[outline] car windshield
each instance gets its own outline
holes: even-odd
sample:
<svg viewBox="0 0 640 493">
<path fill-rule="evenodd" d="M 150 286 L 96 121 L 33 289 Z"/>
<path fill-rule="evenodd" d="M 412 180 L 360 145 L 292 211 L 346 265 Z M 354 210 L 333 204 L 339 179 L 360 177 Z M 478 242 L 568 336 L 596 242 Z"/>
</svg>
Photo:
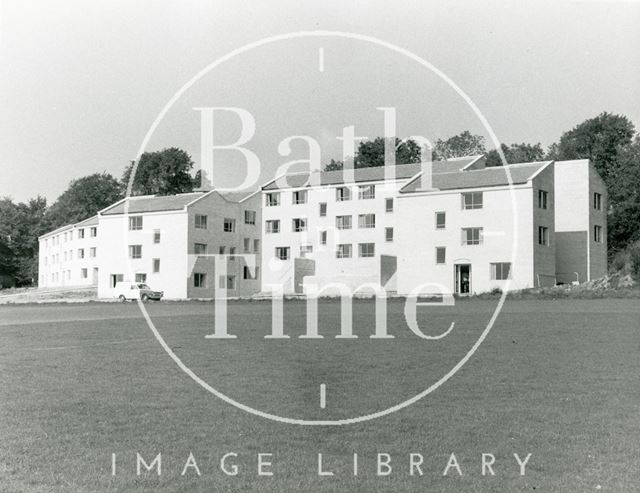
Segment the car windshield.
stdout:
<svg viewBox="0 0 640 493">
<path fill-rule="evenodd" d="M 150 289 L 148 285 L 144 284 L 138 284 L 138 288 L 141 289 Z"/>
</svg>

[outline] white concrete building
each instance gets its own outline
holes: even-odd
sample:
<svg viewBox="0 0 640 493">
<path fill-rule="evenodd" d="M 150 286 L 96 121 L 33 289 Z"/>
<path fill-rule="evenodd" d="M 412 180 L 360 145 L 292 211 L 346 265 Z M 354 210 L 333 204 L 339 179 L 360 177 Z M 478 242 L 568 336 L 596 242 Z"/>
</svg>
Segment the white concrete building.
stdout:
<svg viewBox="0 0 640 493">
<path fill-rule="evenodd" d="M 212 190 L 207 192 L 197 192 L 168 196 L 140 196 L 127 198 L 99 212 L 98 217 L 101 242 L 99 259 L 98 296 L 102 298 L 113 297 L 115 284 L 120 281 L 146 282 L 153 290 L 164 291 L 165 298 L 214 298 L 214 287 L 225 288 L 227 297 L 248 296 L 260 290 L 260 268 L 251 258 L 260 259 L 260 214 L 259 193 L 230 194 Z M 214 255 L 227 255 L 226 272 L 223 277 L 214 270 Z M 234 255 L 249 255 L 248 261 Z"/>
<path fill-rule="evenodd" d="M 46 288 L 59 287 L 91 286 L 97 284 L 99 270 L 98 261 L 98 217 L 94 216 L 78 223 L 66 225 L 39 237 L 39 263 L 38 286 Z"/>
</svg>

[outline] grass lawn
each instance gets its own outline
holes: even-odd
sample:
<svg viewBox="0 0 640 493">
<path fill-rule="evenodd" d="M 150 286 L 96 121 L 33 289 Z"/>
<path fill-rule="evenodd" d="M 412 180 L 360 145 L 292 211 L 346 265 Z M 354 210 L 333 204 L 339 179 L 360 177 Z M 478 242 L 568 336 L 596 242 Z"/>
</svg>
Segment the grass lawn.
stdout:
<svg viewBox="0 0 640 493">
<path fill-rule="evenodd" d="M 135 303 L 105 304 L 0 306 L 0 491 L 369 491 L 637 491 L 640 479 L 640 306 L 635 299 L 601 299 L 593 300 L 509 300 L 488 337 L 465 366 L 439 389 L 407 408 L 376 420 L 345 426 L 315 427 L 288 425 L 253 416 L 214 397 L 183 373 L 158 344 Z M 213 330 L 212 303 L 154 303 L 147 305 L 152 319 L 167 343 L 189 368 L 213 387 L 238 401 L 266 412 L 301 419 L 343 419 L 379 411 L 411 397 L 437 381 L 465 355 L 484 328 L 495 307 L 496 300 L 461 300 L 452 308 L 419 308 L 420 327 L 433 335 L 443 331 L 455 320 L 455 329 L 440 341 L 418 339 L 405 325 L 401 299 L 388 302 L 389 340 L 369 339 L 375 324 L 373 301 L 354 301 L 354 330 L 359 339 L 335 339 L 340 323 L 339 302 L 320 302 L 320 340 L 299 340 L 305 321 L 305 304 L 294 301 L 285 303 L 285 331 L 292 336 L 287 340 L 264 340 L 270 329 L 270 302 L 230 302 L 229 332 L 238 336 L 234 341 L 204 339 Z M 150 471 L 136 476 L 136 452 L 148 462 L 162 453 L 162 476 Z M 392 471 L 389 476 L 376 476 L 377 453 L 390 454 Z M 220 458 L 229 451 L 238 454 L 227 462 L 238 466 L 238 475 L 229 476 L 219 469 Z M 258 453 L 271 453 L 272 476 L 258 476 Z M 495 454 L 494 476 L 481 474 L 481 454 Z M 410 475 L 410 453 L 422 454 L 422 475 Z M 202 475 L 181 471 L 192 452 Z M 531 455 L 523 477 L 513 454 Z M 452 468 L 446 478 L 442 474 L 453 452 L 463 474 Z M 317 476 L 317 453 L 334 476 Z M 320 408 L 320 385 L 326 386 L 326 408 Z M 117 456 L 117 474 L 111 475 L 112 452 Z M 358 453 L 358 476 L 353 476 L 353 454 Z"/>
</svg>

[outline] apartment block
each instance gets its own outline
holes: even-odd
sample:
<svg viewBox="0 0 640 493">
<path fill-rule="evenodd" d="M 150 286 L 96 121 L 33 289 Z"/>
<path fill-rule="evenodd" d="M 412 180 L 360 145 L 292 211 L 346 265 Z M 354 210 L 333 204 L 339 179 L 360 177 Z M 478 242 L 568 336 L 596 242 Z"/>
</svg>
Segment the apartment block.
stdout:
<svg viewBox="0 0 640 493">
<path fill-rule="evenodd" d="M 97 285 L 99 273 L 98 256 L 99 252 L 98 223 L 98 217 L 94 216 L 78 223 L 66 225 L 39 237 L 39 263 L 38 286 L 46 288 L 72 286 L 72 287 Z"/>
<path fill-rule="evenodd" d="M 147 196 L 129 197 L 101 211 L 98 216 L 101 239 L 101 254 L 99 258 L 98 297 L 112 297 L 116 283 L 120 281 L 144 282 L 153 289 L 164 291 L 166 298 L 213 298 L 215 287 L 224 289 L 227 297 L 248 296 L 260 291 L 260 268 L 259 264 L 260 252 L 260 206 L 258 194 L 223 193 L 213 190 L 168 196 Z M 215 255 L 223 255 L 221 262 L 216 270 Z"/>
</svg>

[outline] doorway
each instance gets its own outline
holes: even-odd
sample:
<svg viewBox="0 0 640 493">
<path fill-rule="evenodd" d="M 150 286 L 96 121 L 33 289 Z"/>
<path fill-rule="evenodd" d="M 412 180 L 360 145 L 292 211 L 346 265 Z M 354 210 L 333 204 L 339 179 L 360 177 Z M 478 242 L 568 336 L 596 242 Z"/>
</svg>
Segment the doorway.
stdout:
<svg viewBox="0 0 640 493">
<path fill-rule="evenodd" d="M 455 294 L 467 294 L 471 293 L 471 264 L 455 264 Z"/>
</svg>

